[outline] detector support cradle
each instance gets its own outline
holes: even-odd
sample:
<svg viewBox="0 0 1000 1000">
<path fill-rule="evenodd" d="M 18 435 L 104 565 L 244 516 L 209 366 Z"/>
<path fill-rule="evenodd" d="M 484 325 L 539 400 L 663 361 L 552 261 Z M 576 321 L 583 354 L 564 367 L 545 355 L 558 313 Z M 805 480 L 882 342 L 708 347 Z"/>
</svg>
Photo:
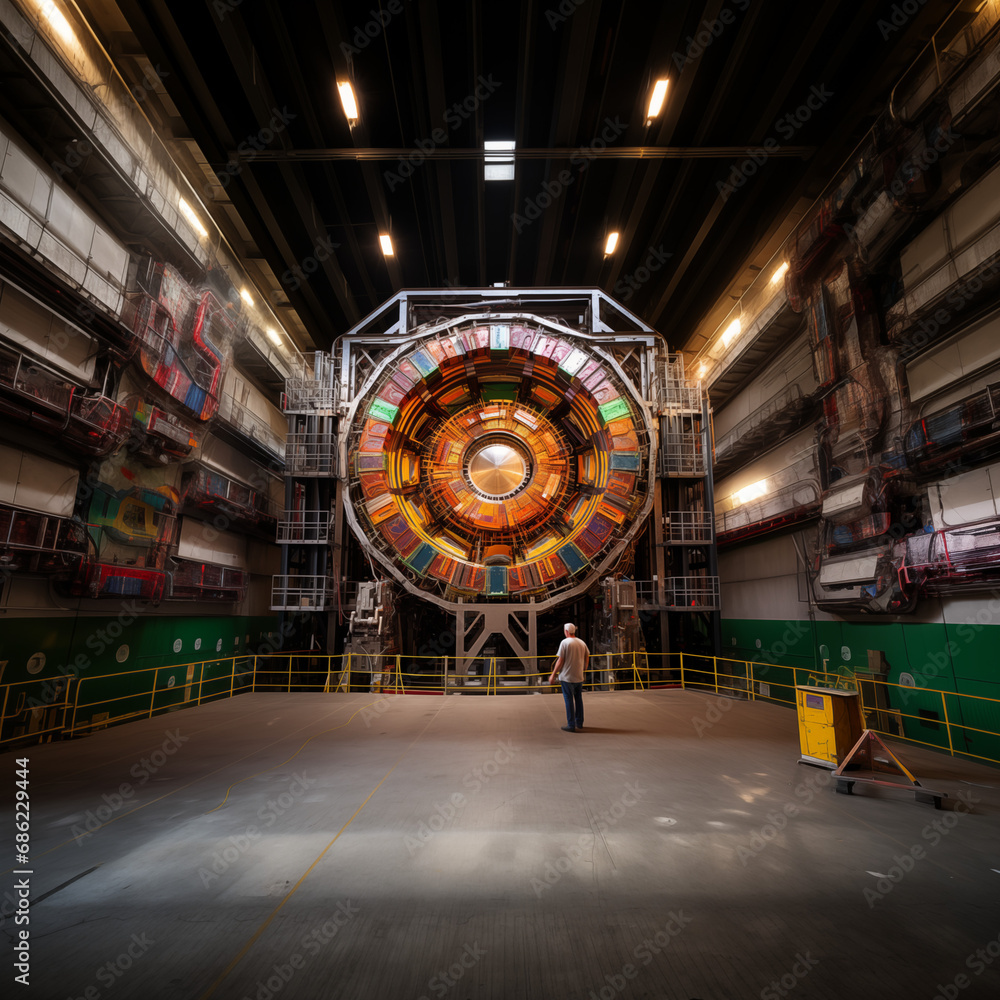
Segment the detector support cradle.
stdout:
<svg viewBox="0 0 1000 1000">
<path fill-rule="evenodd" d="M 924 788 L 874 731 L 866 729 L 851 750 L 833 773 L 836 780 L 836 793 L 852 794 L 854 783 L 874 784 L 897 789 L 914 791 L 916 801 L 933 804 L 936 809 L 942 809 L 941 802 L 948 794 Z M 909 782 L 884 780 L 877 775 L 895 775 Z M 875 751 L 882 751 L 877 757 Z"/>
</svg>

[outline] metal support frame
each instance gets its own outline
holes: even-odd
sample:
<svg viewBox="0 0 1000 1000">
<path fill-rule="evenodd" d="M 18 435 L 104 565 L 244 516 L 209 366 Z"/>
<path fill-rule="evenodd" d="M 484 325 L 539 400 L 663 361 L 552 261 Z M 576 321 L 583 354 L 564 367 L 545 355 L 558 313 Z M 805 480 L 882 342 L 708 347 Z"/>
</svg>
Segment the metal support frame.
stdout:
<svg viewBox="0 0 1000 1000">
<path fill-rule="evenodd" d="M 706 456 L 706 471 L 704 481 L 704 499 L 705 509 L 710 512 L 714 511 L 714 483 L 712 453 L 712 416 L 709 397 L 706 392 L 702 402 L 702 417 L 703 451 Z M 719 604 L 710 614 L 712 626 L 713 652 L 716 656 L 721 655 L 721 594 Z M 719 576 L 717 547 L 713 536 L 712 542 L 708 547 L 709 575 L 716 580 L 718 586 Z"/>
<path fill-rule="evenodd" d="M 456 648 L 455 677 L 467 677 L 469 666 L 492 636 L 500 636 L 508 642 L 515 656 L 525 665 L 527 674 L 536 672 L 537 656 L 537 611 L 523 605 L 501 604 L 476 604 L 464 606 L 456 614 Z M 466 645 L 469 636 L 479 626 L 482 621 L 482 630 L 470 645 Z M 511 624 L 518 620 L 519 631 L 515 632 Z"/>
<path fill-rule="evenodd" d="M 586 322 L 570 329 L 552 323 L 554 329 L 599 342 L 613 339 L 617 344 L 632 341 L 650 346 L 655 343 L 656 331 L 635 314 L 601 290 L 590 287 L 522 288 L 486 287 L 455 289 L 411 290 L 401 291 L 378 307 L 338 339 L 336 349 L 340 356 L 340 400 L 351 400 L 357 395 L 353 350 L 367 344 L 392 349 L 408 342 L 416 335 L 429 336 L 435 331 L 436 325 L 416 323 L 413 314 L 420 305 L 438 301 L 455 306 L 463 305 L 469 318 L 515 313 L 548 316 L 550 305 L 556 302 L 567 306 L 574 302 Z M 437 325 L 443 326 L 453 325 L 460 316 L 456 315 Z"/>
<path fill-rule="evenodd" d="M 657 475 L 654 486 L 653 529 L 652 533 L 653 555 L 656 579 L 655 598 L 657 605 L 663 607 L 667 604 L 666 587 L 667 568 L 666 563 L 666 543 L 664 526 L 663 483 Z M 670 648 L 670 632 L 668 615 L 660 613 L 659 617 L 660 623 L 660 649 L 664 652 Z"/>
<path fill-rule="evenodd" d="M 705 509 L 712 510 L 710 413 L 699 384 L 684 377 L 684 357 L 668 353 L 659 334 L 622 305 L 597 288 L 490 288 L 408 290 L 397 293 L 337 340 L 333 354 L 314 356 L 312 378 L 300 377 L 291 384 L 285 400 L 292 438 L 288 456 L 289 477 L 300 483 L 319 480 L 330 483 L 332 568 L 315 557 L 323 546 L 313 542 L 306 565 L 315 582 L 329 572 L 339 579 L 323 579 L 323 614 L 331 597 L 341 603 L 350 525 L 364 553 L 377 564 L 383 558 L 361 530 L 347 495 L 349 433 L 361 398 L 375 385 L 385 367 L 415 342 L 465 322 L 510 322 L 522 319 L 583 341 L 611 366 L 645 416 L 649 438 L 645 445 L 651 487 L 637 525 L 652 513 L 651 558 L 656 578 L 653 606 L 671 607 L 677 582 L 669 558 L 675 545 L 685 574 L 691 550 L 706 549 L 710 580 L 700 583 L 718 585 L 712 528 L 678 538 L 663 523 L 674 507 L 664 494 L 668 479 L 702 479 Z M 548 599 L 521 602 L 458 604 L 418 592 L 390 570 L 405 588 L 434 602 L 456 617 L 454 676 L 463 677 L 492 637 L 501 637 L 529 672 L 537 672 L 537 616 L 544 610 L 576 599 L 607 569 L 614 566 L 625 550 L 627 538 L 604 556 L 594 577 Z M 290 573 L 289 551 L 306 541 L 293 531 L 282 546 L 282 575 Z M 670 631 L 667 613 L 660 614 L 662 650 L 669 649 Z M 711 610 L 714 644 L 719 647 L 719 611 Z M 685 603 L 693 612 L 688 592 L 684 589 Z"/>
<path fill-rule="evenodd" d="M 345 334 L 338 342 L 342 355 L 342 376 L 349 379 L 340 398 L 351 399 L 341 424 L 340 449 L 341 478 L 347 475 L 348 436 L 354 424 L 358 408 L 389 365 L 417 340 L 422 340 L 444 330 L 474 321 L 508 322 L 525 321 L 554 333 L 588 341 L 591 350 L 610 366 L 644 417 L 648 434 L 645 450 L 650 476 L 654 476 L 657 460 L 655 422 L 649 403 L 612 355 L 609 349 L 635 342 L 653 350 L 660 340 L 655 332 L 602 292 L 587 289 L 587 296 L 597 303 L 610 304 L 620 315 L 634 320 L 638 332 L 611 332 L 598 335 L 586 331 L 593 328 L 593 316 L 587 329 L 570 328 L 554 320 L 531 312 L 531 299 L 552 296 L 574 302 L 583 298 L 577 289 L 542 290 L 478 289 L 473 294 L 493 292 L 487 299 L 506 293 L 499 305 L 508 305 L 511 297 L 523 296 L 526 300 L 517 310 L 501 309 L 490 310 L 488 303 L 462 302 L 464 312 L 432 324 L 420 326 L 404 336 L 384 336 L 377 339 L 385 351 L 361 388 L 354 383 L 350 357 L 351 334 Z M 456 604 L 431 593 L 420 593 L 398 567 L 387 560 L 383 552 L 368 539 L 351 504 L 345 504 L 344 512 L 357 540 L 368 557 L 376 562 L 406 590 L 453 613 L 459 608 Z M 654 489 L 649 489 L 641 510 L 636 513 L 632 533 L 604 554 L 593 575 L 595 579 L 615 564 L 652 509 Z M 594 582 L 590 577 L 557 595 L 537 602 L 539 611 L 564 603 L 584 593 Z M 418 297 L 415 293 L 400 293 L 392 302 L 398 301 L 401 316 L 390 332 L 396 334 L 405 322 L 407 296 Z M 421 296 L 427 300 L 437 297 L 433 292 Z M 371 316 L 385 313 L 388 303 Z M 471 290 L 462 290 L 460 295 L 467 299 Z"/>
<path fill-rule="evenodd" d="M 721 649 L 721 625 L 718 568 L 714 526 L 714 487 L 712 469 L 712 416 L 708 397 L 699 382 L 692 382 L 685 376 L 683 356 L 669 355 L 659 358 L 654 381 L 654 396 L 659 421 L 660 445 L 654 508 L 656 519 L 653 535 L 657 601 L 660 606 L 674 613 L 698 613 L 708 615 L 712 656 L 719 656 Z M 700 509 L 686 509 L 684 500 L 685 482 L 701 482 Z M 661 640 L 664 651 L 669 648 L 669 627 L 665 613 L 661 618 Z M 691 568 L 698 563 L 705 568 L 697 573 Z"/>
</svg>

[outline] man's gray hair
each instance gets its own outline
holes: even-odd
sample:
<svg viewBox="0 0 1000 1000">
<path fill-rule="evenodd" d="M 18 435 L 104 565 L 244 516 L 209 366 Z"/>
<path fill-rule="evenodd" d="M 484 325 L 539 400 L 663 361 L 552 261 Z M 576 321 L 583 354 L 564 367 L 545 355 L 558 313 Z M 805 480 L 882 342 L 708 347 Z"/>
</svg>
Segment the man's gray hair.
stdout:
<svg viewBox="0 0 1000 1000">
<path fill-rule="evenodd" d="M 564 630 L 572 634 L 575 634 L 576 630 L 575 624 L 569 623 L 564 624 Z"/>
</svg>

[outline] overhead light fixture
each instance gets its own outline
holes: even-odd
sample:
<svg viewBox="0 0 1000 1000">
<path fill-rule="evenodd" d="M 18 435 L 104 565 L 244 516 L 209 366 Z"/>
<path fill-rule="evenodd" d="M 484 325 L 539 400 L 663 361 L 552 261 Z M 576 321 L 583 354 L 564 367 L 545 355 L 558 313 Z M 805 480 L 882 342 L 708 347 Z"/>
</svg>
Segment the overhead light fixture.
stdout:
<svg viewBox="0 0 1000 1000">
<path fill-rule="evenodd" d="M 253 298 L 248 289 L 245 287 L 240 289 L 240 297 L 248 306 L 253 307 L 255 303 Z"/>
<path fill-rule="evenodd" d="M 394 255 L 394 250 L 391 238 L 389 234 L 380 234 L 379 239 L 383 254 L 387 257 Z"/>
<path fill-rule="evenodd" d="M 646 116 L 646 126 L 650 125 L 653 121 L 661 112 L 664 102 L 668 85 L 668 79 L 658 79 L 655 84 L 650 98 Z"/>
<path fill-rule="evenodd" d="M 268 337 L 275 346 L 281 346 L 282 343 L 280 335 L 274 328 L 268 328 L 266 331 Z"/>
<path fill-rule="evenodd" d="M 767 492 L 767 480 L 763 479 L 738 491 L 732 495 L 732 499 L 735 506 L 741 505 L 764 496 Z"/>
<path fill-rule="evenodd" d="M 178 207 L 184 217 L 201 238 L 208 237 L 208 231 L 202 223 L 193 209 L 184 198 L 180 198 L 178 202 Z"/>
<path fill-rule="evenodd" d="M 619 232 L 611 232 L 607 237 L 603 255 L 608 256 L 615 252 L 619 239 Z"/>
<path fill-rule="evenodd" d="M 707 371 L 707 364 L 703 361 L 699 366 L 696 373 L 696 378 L 700 380 L 703 379 Z"/>
<path fill-rule="evenodd" d="M 75 46 L 78 42 L 71 26 L 63 14 L 56 7 L 53 0 L 42 0 L 39 4 L 40 13 L 44 16 L 58 36 L 65 42 Z"/>
<path fill-rule="evenodd" d="M 789 269 L 789 262 L 785 261 L 778 267 L 772 276 L 771 281 L 772 284 L 776 284 L 782 280 Z"/>
<path fill-rule="evenodd" d="M 491 140 L 484 142 L 484 149 L 489 151 L 485 157 L 484 177 L 485 181 L 500 181 L 513 180 L 515 176 L 515 167 L 514 152 L 516 145 L 515 140 Z"/>
<path fill-rule="evenodd" d="M 337 82 L 338 89 L 345 114 L 349 124 L 352 128 L 357 122 L 359 118 L 358 107 L 352 86 L 349 82 Z"/>
<path fill-rule="evenodd" d="M 723 347 L 728 347 L 734 338 L 735 338 L 741 333 L 741 322 L 739 318 L 735 318 L 722 334 Z"/>
</svg>

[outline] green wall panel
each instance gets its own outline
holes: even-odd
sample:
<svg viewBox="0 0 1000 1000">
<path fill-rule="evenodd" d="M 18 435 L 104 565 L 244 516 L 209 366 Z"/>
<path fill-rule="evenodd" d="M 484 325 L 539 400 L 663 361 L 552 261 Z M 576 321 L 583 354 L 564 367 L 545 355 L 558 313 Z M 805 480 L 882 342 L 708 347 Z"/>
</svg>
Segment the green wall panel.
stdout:
<svg viewBox="0 0 1000 1000">
<path fill-rule="evenodd" d="M 2 683 L 56 678 L 66 673 L 82 676 L 118 672 L 126 673 L 141 668 L 180 664 L 244 654 L 278 628 L 277 616 L 237 617 L 137 617 L 126 613 L 119 617 L 33 618 L 0 621 L 0 661 L 3 665 Z M 39 654 L 44 655 L 44 664 L 39 671 Z"/>
<path fill-rule="evenodd" d="M 190 617 L 144 616 L 126 603 L 120 616 L 111 617 L 26 618 L 0 621 L 0 698 L 7 694 L 5 737 L 24 722 L 23 714 L 33 706 L 62 700 L 67 677 L 73 679 L 72 697 L 82 706 L 76 720 L 79 725 L 103 710 L 115 715 L 147 711 L 150 705 L 150 688 L 156 683 L 155 708 L 162 709 L 180 705 L 200 693 L 195 688 L 189 696 L 184 688 L 189 679 L 188 664 L 239 657 L 256 647 L 279 628 L 277 616 L 235 617 L 220 616 Z M 202 678 L 201 694 L 204 698 L 229 692 L 229 664 L 192 668 L 191 680 Z M 102 699 L 121 699 L 102 706 Z"/>
</svg>

